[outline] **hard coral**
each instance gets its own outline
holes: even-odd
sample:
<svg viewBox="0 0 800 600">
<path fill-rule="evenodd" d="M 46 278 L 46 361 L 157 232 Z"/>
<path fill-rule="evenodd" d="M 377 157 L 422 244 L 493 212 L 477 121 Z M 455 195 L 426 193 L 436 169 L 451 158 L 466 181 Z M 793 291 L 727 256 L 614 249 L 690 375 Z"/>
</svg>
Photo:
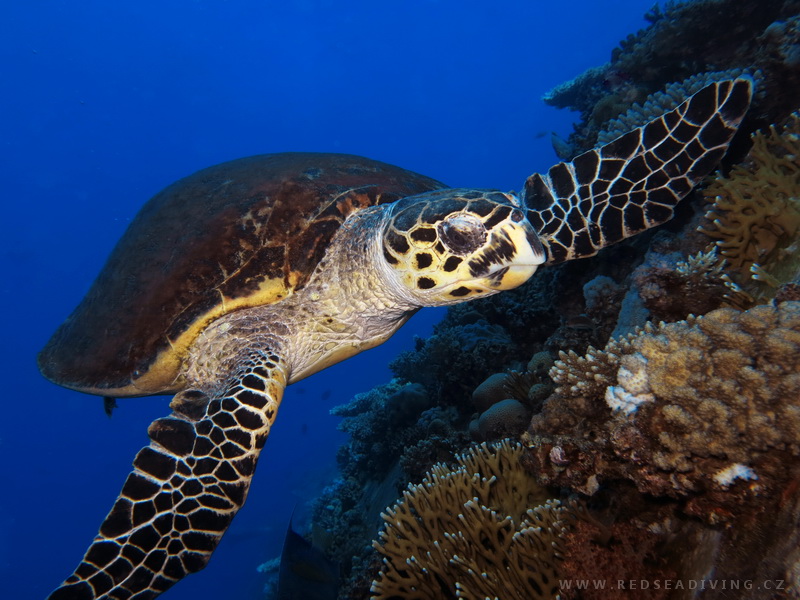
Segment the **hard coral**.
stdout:
<svg viewBox="0 0 800 600">
<path fill-rule="evenodd" d="M 507 437 L 517 437 L 525 430 L 531 415 L 531 411 L 519 401 L 514 399 L 507 399 L 493 405 L 481 414 L 478 420 L 478 427 L 479 439 L 486 440 L 492 440 Z"/>
<path fill-rule="evenodd" d="M 510 397 L 509 391 L 507 386 L 512 377 L 507 373 L 495 373 L 482 382 L 472 393 L 472 400 L 475 407 L 479 412 L 483 412 L 489 409 L 493 405 Z"/>
<path fill-rule="evenodd" d="M 384 565 L 372 588 L 375 600 L 398 598 L 406 600 L 501 598 L 527 600 L 556 597 L 558 590 L 558 567 L 562 540 L 570 511 L 556 500 L 543 503 L 544 492 L 520 466 L 521 446 L 504 441 L 493 446 L 481 445 L 458 457 L 458 465 L 451 469 L 441 464 L 434 467 L 421 484 L 409 486 L 402 499 L 384 514 L 385 528 L 374 546 L 384 557 Z"/>
<path fill-rule="evenodd" d="M 547 373 L 554 362 L 549 352 L 543 351 L 535 354 L 528 363 L 524 371 L 513 371 L 493 374 L 474 390 L 472 396 L 473 404 L 480 414 L 474 416 L 469 425 L 469 434 L 474 441 L 487 441 L 507 437 L 516 438 L 524 431 L 532 413 L 540 410 L 543 401 L 549 396 L 553 389 L 553 385 Z"/>
<path fill-rule="evenodd" d="M 753 490 L 785 477 L 785 468 L 771 458 L 773 451 L 800 457 L 800 302 L 785 302 L 777 306 L 760 306 L 744 312 L 723 308 L 696 319 L 655 327 L 611 344 L 602 352 L 593 349 L 586 357 L 563 353 L 551 373 L 559 388 L 546 403 L 544 411 L 533 418 L 530 430 L 534 467 L 540 469 L 543 482 L 565 485 L 592 494 L 603 480 L 627 478 L 645 493 L 678 497 L 704 490 L 725 488 L 722 479 L 714 480 L 711 476 L 735 465 L 752 470 Z M 553 446 L 561 448 L 567 467 L 552 465 L 550 451 Z"/>
<path fill-rule="evenodd" d="M 577 521 L 574 528 L 569 531 L 565 540 L 566 551 L 562 578 L 571 583 L 586 581 L 596 582 L 597 588 L 590 586 L 585 589 L 573 589 L 571 585 L 562 591 L 562 599 L 567 600 L 626 600 L 632 598 L 658 600 L 677 597 L 668 589 L 647 589 L 634 594 L 618 582 L 666 580 L 678 580 L 678 574 L 658 552 L 664 544 L 661 537 L 646 529 L 642 529 L 627 521 L 613 524 L 608 533 L 599 531 L 591 521 L 583 519 Z M 608 544 L 597 544 L 597 537 L 610 534 Z M 608 586 L 610 576 L 617 585 Z"/>
</svg>

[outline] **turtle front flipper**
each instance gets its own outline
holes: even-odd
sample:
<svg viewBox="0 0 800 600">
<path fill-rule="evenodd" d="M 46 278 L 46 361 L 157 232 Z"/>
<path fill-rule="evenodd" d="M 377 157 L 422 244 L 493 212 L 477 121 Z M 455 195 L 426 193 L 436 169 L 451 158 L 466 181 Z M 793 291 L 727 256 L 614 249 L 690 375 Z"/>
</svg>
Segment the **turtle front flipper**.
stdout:
<svg viewBox="0 0 800 600">
<path fill-rule="evenodd" d="M 224 392 L 211 398 L 196 389 L 176 394 L 171 405 L 174 412 L 168 417 L 153 421 L 148 432 L 152 442 L 136 455 L 133 471 L 128 477 L 117 500 L 77 569 L 51 596 L 49 600 L 132 599 L 142 600 L 154 598 L 185 576 L 204 567 L 235 514 L 244 503 L 259 453 L 266 440 L 287 381 L 286 369 L 279 357 L 270 353 L 251 353 L 240 365 Z"/>
<path fill-rule="evenodd" d="M 547 264 L 591 256 L 603 248 L 670 219 L 678 202 L 719 163 L 748 108 L 752 94 L 752 81 L 747 78 L 715 82 L 703 88 L 675 109 L 620 137 L 606 145 L 578 156 L 570 163 L 561 163 L 552 167 L 546 175 L 534 174 L 526 181 L 524 195 L 530 221 L 538 233 L 548 255 Z"/>
</svg>

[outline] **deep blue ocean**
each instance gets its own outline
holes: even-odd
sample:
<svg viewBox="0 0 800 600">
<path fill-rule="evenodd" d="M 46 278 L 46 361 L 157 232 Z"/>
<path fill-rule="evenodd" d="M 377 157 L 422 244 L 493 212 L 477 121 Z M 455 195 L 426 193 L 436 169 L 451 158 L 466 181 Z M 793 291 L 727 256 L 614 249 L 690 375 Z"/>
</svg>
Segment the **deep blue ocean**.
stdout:
<svg viewBox="0 0 800 600">
<path fill-rule="evenodd" d="M 167 397 L 123 399 L 111 420 L 104 413 L 101 399 L 58 388 L 39 375 L 34 358 L 54 330 L 78 303 L 138 208 L 162 187 L 201 168 L 238 157 L 279 151 L 329 151 L 359 154 L 412 169 L 455 186 L 519 189 L 526 176 L 558 162 L 550 145 L 550 131 L 568 136 L 574 115 L 545 106 L 540 97 L 552 87 L 606 61 L 620 39 L 646 25 L 643 16 L 654 0 L 496 1 L 451 0 L 363 1 L 303 0 L 206 0 L 114 2 L 92 0 L 4 2 L 0 14 L 2 89 L 0 100 L 1 185 L 0 260 L 3 331 L 0 362 L 4 384 L 0 422 L 0 599 L 42 599 L 74 569 L 113 502 L 153 419 L 168 414 Z M 424 310 L 387 344 L 290 387 L 261 459 L 248 501 L 205 570 L 182 581 L 163 596 L 170 599 L 260 599 L 264 580 L 255 567 L 280 553 L 287 522 L 295 505 L 303 508 L 335 474 L 335 452 L 343 438 L 329 409 L 392 377 L 387 364 L 400 350 L 413 347 L 413 335 L 426 335 L 441 312 Z"/>
</svg>

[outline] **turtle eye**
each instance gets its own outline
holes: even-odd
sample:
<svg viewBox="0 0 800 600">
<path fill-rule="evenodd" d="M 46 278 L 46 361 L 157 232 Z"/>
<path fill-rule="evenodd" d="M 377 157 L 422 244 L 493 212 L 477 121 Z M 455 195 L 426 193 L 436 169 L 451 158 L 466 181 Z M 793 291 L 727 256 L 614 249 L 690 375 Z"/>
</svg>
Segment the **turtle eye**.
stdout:
<svg viewBox="0 0 800 600">
<path fill-rule="evenodd" d="M 474 251 L 483 245 L 487 237 L 487 233 L 481 221 L 472 215 L 462 213 L 449 216 L 439 223 L 438 227 L 440 239 L 451 252 L 461 255 L 467 254 Z"/>
</svg>

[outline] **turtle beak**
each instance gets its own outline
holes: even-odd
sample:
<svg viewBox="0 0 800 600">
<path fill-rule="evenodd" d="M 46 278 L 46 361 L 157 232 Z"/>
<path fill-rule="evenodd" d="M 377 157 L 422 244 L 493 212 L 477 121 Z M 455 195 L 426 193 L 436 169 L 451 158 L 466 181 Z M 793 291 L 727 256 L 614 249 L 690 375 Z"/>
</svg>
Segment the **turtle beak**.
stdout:
<svg viewBox="0 0 800 600">
<path fill-rule="evenodd" d="M 484 277 L 489 289 L 499 291 L 513 289 L 525 283 L 545 261 L 546 257 L 543 247 L 531 225 L 526 219 L 518 223 L 508 223 L 492 232 L 486 248 L 478 259 L 470 262 L 488 266 L 488 271 Z"/>
</svg>

